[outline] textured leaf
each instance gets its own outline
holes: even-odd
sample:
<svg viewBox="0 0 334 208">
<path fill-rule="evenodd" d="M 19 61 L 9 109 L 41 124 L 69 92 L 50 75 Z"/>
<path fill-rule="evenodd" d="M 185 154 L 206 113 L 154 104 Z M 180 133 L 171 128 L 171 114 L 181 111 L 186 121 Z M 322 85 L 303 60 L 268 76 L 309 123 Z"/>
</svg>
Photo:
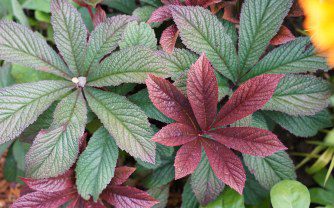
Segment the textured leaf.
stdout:
<svg viewBox="0 0 334 208">
<path fill-rule="evenodd" d="M 100 129 L 96 131 L 90 139 L 87 147 L 80 156 L 77 163 L 76 168 L 76 183 L 79 194 L 85 199 L 88 200 L 91 194 L 96 202 L 101 193 L 107 186 L 110 182 L 114 174 L 115 169 L 118 156 L 118 148 L 113 138 L 109 134 L 105 128 L 101 127 Z"/>
<path fill-rule="evenodd" d="M 165 185 L 169 183 L 174 180 L 175 174 L 173 160 L 169 161 L 171 162 L 165 164 L 158 168 L 154 170 L 153 171 L 144 181 L 145 186 L 149 188 L 159 187 Z"/>
<path fill-rule="evenodd" d="M 283 112 L 293 116 L 304 115 L 313 115 L 328 106 L 328 99 L 331 93 L 330 92 L 331 87 L 329 83 L 323 79 L 312 76 L 306 75 L 286 75 L 281 81 L 278 85 L 276 90 L 271 100 L 264 106 L 263 110 L 271 110 Z"/>
<path fill-rule="evenodd" d="M 194 193 L 198 201 L 203 205 L 204 205 L 214 200 L 221 193 L 224 188 L 224 183 L 217 178 L 214 172 L 210 166 L 210 164 L 204 152 L 203 151 L 201 161 L 195 171 L 191 176 L 191 186 Z M 189 207 L 188 205 L 189 201 L 186 206 L 182 204 L 182 207 Z"/>
<path fill-rule="evenodd" d="M 255 177 L 263 187 L 269 190 L 277 183 L 282 180 L 289 179 L 295 179 L 296 177 L 295 168 L 292 161 L 289 157 L 288 154 L 283 151 L 280 151 L 268 157 L 263 158 L 247 155 L 243 155 L 244 161 L 248 167 L 251 173 L 253 173 Z"/>
<path fill-rule="evenodd" d="M 5 20 L 0 20 L 0 59 L 30 67 L 43 71 L 67 78 L 70 78 L 71 74 L 66 65 L 52 48 L 48 46 L 46 42 L 40 35 L 33 32 L 26 27 L 13 22 L 9 22 Z"/>
<path fill-rule="evenodd" d="M 208 132 L 215 140 L 228 147 L 249 155 L 259 156 L 263 157 L 271 155 L 276 152 L 281 150 L 285 150 L 287 149 L 280 141 L 275 134 L 267 130 L 251 127 L 230 127 L 226 128 L 220 129 Z"/>
<path fill-rule="evenodd" d="M 147 87 L 149 92 L 149 96 L 154 105 L 158 109 L 164 114 L 170 118 L 178 122 L 186 124 L 196 127 L 196 120 L 194 115 L 191 109 L 191 105 L 185 96 L 174 86 L 168 81 L 158 77 L 153 76 L 149 76 L 146 82 Z"/>
<path fill-rule="evenodd" d="M 165 165 L 171 161 L 174 161 L 174 148 L 165 146 L 158 143 L 156 143 L 156 157 L 155 164 L 145 162 L 139 159 L 136 159 L 138 164 L 141 166 L 145 167 L 143 168 L 154 170 Z"/>
<path fill-rule="evenodd" d="M 90 86 L 100 87 L 113 85 L 115 86 L 119 85 L 123 83 L 143 83 L 147 77 L 149 73 L 161 76 L 166 76 L 167 72 L 162 68 L 157 56 L 153 52 L 152 50 L 139 46 L 137 46 L 118 51 L 112 54 L 102 62 L 100 66 L 91 73 L 88 79 Z"/>
<path fill-rule="evenodd" d="M 174 50 L 175 46 L 179 33 L 179 32 L 176 25 L 173 24 L 167 28 L 162 32 L 160 40 L 160 44 L 164 51 L 165 51 L 168 53 L 172 53 Z"/>
<path fill-rule="evenodd" d="M 242 79 L 244 81 L 261 74 L 266 73 L 285 73 L 283 74 L 291 73 L 295 73 L 314 72 L 319 69 L 327 71 L 328 67 L 325 58 L 316 55 L 315 49 L 312 45 L 309 38 L 304 37 L 300 37 L 295 40 L 290 42 L 275 49 L 270 52 L 257 64 L 252 68 L 250 72 L 245 75 Z"/>
<path fill-rule="evenodd" d="M 108 7 L 113 8 L 127 14 L 131 14 L 134 9 L 136 8 L 136 4 L 135 0 L 105 0 L 102 2 L 108 6 Z"/>
<path fill-rule="evenodd" d="M 156 7 L 150 6 L 142 6 L 137 8 L 133 11 L 132 15 L 139 18 L 140 22 L 147 22 L 151 16 L 152 14 L 156 9 Z M 150 23 L 151 27 L 154 28 L 158 27 L 162 24 L 160 23 Z M 157 1 L 161 3 L 160 0 L 157 0 Z"/>
<path fill-rule="evenodd" d="M 275 91 L 278 84 L 284 75 L 262 75 L 252 79 L 241 85 L 239 87 L 233 94 L 229 100 L 221 109 L 216 119 L 214 126 L 222 126 L 230 124 L 241 119 L 250 115 L 256 111 L 262 108 L 270 99 Z"/>
<path fill-rule="evenodd" d="M 152 131 L 149 125 L 146 115 L 141 110 L 141 109 L 130 102 L 124 97 L 110 92 L 106 92 L 91 88 L 85 88 L 85 94 L 90 107 L 104 125 L 105 127 L 114 138 L 117 144 L 121 149 L 126 151 L 133 156 L 148 162 L 154 163 L 155 159 L 155 144 L 149 141 L 152 135 Z"/>
<path fill-rule="evenodd" d="M 55 177 L 66 172 L 76 161 L 79 151 L 80 138 L 83 136 L 87 119 L 87 109 L 85 101 L 81 91 L 76 91 L 65 98 L 58 104 L 54 114 L 54 120 L 49 130 L 43 130 L 38 134 L 26 156 L 26 172 L 27 176 L 38 179 L 51 177 Z"/>
<path fill-rule="evenodd" d="M 172 18 L 172 14 L 169 6 L 164 6 L 157 8 L 152 14 L 150 18 L 147 22 L 150 23 L 162 22 L 167 20 L 171 18 Z"/>
<path fill-rule="evenodd" d="M 124 183 L 136 169 L 134 168 L 124 166 L 122 167 L 116 167 L 115 169 L 115 173 L 110 183 L 112 185 L 120 185 Z"/>
<path fill-rule="evenodd" d="M 22 6 L 18 0 L 11 0 L 11 5 L 13 13 L 15 17 L 19 22 L 20 23 L 23 25 L 29 26 L 29 24 L 28 19 L 23 10 Z"/>
<path fill-rule="evenodd" d="M 272 40 L 271 38 L 270 44 L 275 45 L 280 45 L 286 43 L 295 39 L 295 37 L 290 30 L 286 26 L 282 25 L 279 30 L 275 37 Z"/>
<path fill-rule="evenodd" d="M 276 34 L 279 30 L 284 18 L 287 14 L 289 10 L 292 5 L 292 0 L 278 0 L 274 1 L 268 0 L 247 0 L 242 6 L 240 20 L 239 50 L 240 63 L 241 70 L 245 70 L 253 66 L 258 60 L 265 50 L 270 41 Z"/>
<path fill-rule="evenodd" d="M 23 66 L 22 65 L 12 64 L 11 67 L 11 73 L 16 83 L 20 83 L 35 82 L 43 80 L 61 80 L 63 79 L 57 76 L 46 72 L 40 71 L 35 70 L 35 69 Z"/>
<path fill-rule="evenodd" d="M 0 144 L 13 139 L 21 134 L 25 128 L 27 128 L 30 124 L 34 123 L 40 114 L 41 114 L 56 100 L 68 92 L 72 88 L 72 84 L 68 82 L 64 81 L 41 81 L 36 83 L 22 84 L 17 85 L 10 87 L 0 89 Z"/>
<path fill-rule="evenodd" d="M 255 176 L 248 171 L 246 166 L 244 166 L 246 170 L 246 175 L 247 179 L 245 184 L 244 195 L 245 203 L 249 205 L 258 205 L 269 195 L 269 191 L 262 187 L 259 183 L 255 178 Z"/>
<path fill-rule="evenodd" d="M 198 203 L 195 195 L 192 189 L 191 184 L 191 178 L 189 178 L 184 186 L 182 194 L 182 203 L 181 208 L 197 208 L 199 207 L 199 203 Z M 204 179 L 207 180 L 207 178 Z M 191 176 L 194 177 L 196 176 Z M 198 174 L 197 176 L 199 176 Z M 199 185 L 198 187 L 200 187 Z M 213 175 L 214 177 L 214 174 Z"/>
<path fill-rule="evenodd" d="M 188 74 L 187 85 L 187 96 L 191 105 L 197 121 L 200 126 L 202 130 L 207 130 L 210 126 L 214 120 L 217 113 L 218 95 L 218 87 L 217 80 L 215 76 L 214 71 L 209 61 L 203 53 L 201 56 L 191 68 Z"/>
<path fill-rule="evenodd" d="M 153 197 L 155 198 L 160 202 L 151 208 L 165 208 L 167 206 L 169 194 L 169 186 L 167 185 L 164 186 L 150 189 L 149 188 L 148 193 Z"/>
<path fill-rule="evenodd" d="M 156 133 L 152 139 L 155 142 L 168 146 L 179 146 L 185 144 L 194 140 L 199 137 L 198 136 L 199 132 L 194 129 L 190 126 L 179 123 L 173 123 L 164 127 L 157 133 Z"/>
<path fill-rule="evenodd" d="M 200 142 L 199 140 L 195 140 L 195 141 L 190 142 L 183 145 L 182 146 L 177 152 L 174 165 L 175 167 L 175 178 L 176 180 L 184 177 L 194 172 L 197 166 L 201 160 L 202 147 Z"/>
<path fill-rule="evenodd" d="M 15 83 L 15 81 L 12 76 L 11 73 L 11 65 L 5 63 L 4 65 L 0 67 L 0 88 L 6 87 L 11 85 Z"/>
<path fill-rule="evenodd" d="M 241 161 L 238 156 L 233 153 L 233 151 L 222 145 L 216 142 L 210 140 L 206 140 L 203 145 L 211 167 L 217 177 L 226 184 L 235 190 L 240 194 L 242 194 L 244 187 L 246 179 L 246 175 Z"/>
<path fill-rule="evenodd" d="M 123 15 L 119 15 L 114 17 L 109 18 L 104 22 L 97 26 L 90 36 L 87 48 L 85 63 L 85 69 L 89 72 L 92 67 L 96 66 L 103 57 L 111 52 L 116 49 L 122 36 L 123 32 L 125 28 L 128 23 L 134 20 L 134 18 L 129 16 Z"/>
<path fill-rule="evenodd" d="M 140 107 L 145 113 L 148 117 L 165 123 L 172 123 L 173 121 L 173 120 L 167 117 L 156 108 L 151 101 L 149 97 L 149 95 L 147 89 L 143 89 L 137 93 L 127 98 L 133 103 Z"/>
<path fill-rule="evenodd" d="M 321 128 L 322 129 L 327 128 L 332 126 L 331 118 L 329 113 L 326 109 L 312 116 L 291 116 L 284 113 L 271 111 L 264 111 L 265 115 L 293 134 L 299 137 L 308 137 L 315 136 Z"/>
<path fill-rule="evenodd" d="M 140 0 L 140 2 L 148 4 L 155 7 L 159 7 L 163 5 L 162 4 L 160 0 Z"/>
<path fill-rule="evenodd" d="M 236 82 L 238 60 L 234 44 L 219 20 L 206 9 L 199 7 L 179 7 L 173 6 L 172 11 L 174 20 L 180 32 L 181 39 L 186 46 L 198 54 L 205 52 L 215 69 L 231 80 Z"/>
<path fill-rule="evenodd" d="M 154 30 L 146 23 L 142 22 L 138 24 L 137 22 L 132 22 L 127 25 L 127 26 L 124 31 L 123 37 L 122 40 L 119 45 L 121 49 L 126 49 L 127 47 L 138 46 L 145 46 L 151 49 L 155 50 L 157 47 L 157 40 L 155 36 Z"/>
<path fill-rule="evenodd" d="M 55 42 L 62 56 L 68 65 L 70 69 L 75 76 L 81 75 L 84 73 L 83 69 L 83 65 L 84 61 L 86 48 L 87 32 L 88 32 L 79 12 L 66 0 L 51 0 L 51 8 L 52 14 L 51 21 L 54 31 L 54 36 Z"/>
</svg>

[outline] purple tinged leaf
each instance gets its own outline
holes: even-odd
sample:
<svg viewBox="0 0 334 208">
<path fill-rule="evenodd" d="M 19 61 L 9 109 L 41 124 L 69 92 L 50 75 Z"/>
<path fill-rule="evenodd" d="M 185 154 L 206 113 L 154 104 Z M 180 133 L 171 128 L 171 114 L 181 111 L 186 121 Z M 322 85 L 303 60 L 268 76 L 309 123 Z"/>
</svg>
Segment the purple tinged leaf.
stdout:
<svg viewBox="0 0 334 208">
<path fill-rule="evenodd" d="M 218 115 L 214 124 L 214 127 L 225 126 L 233 123 L 241 119 L 250 115 L 263 107 L 271 98 L 280 80 L 285 76 L 280 74 L 264 74 L 251 79 L 239 86 L 239 88 L 234 92 L 232 96 L 227 103 L 223 106 Z"/>
<path fill-rule="evenodd" d="M 174 50 L 177 39 L 179 34 L 179 30 L 178 30 L 176 25 L 174 24 L 167 28 L 162 32 L 160 40 L 160 44 L 164 51 L 168 53 L 172 53 Z"/>
<path fill-rule="evenodd" d="M 167 20 L 171 18 L 172 18 L 172 14 L 169 8 L 169 6 L 163 6 L 161 7 L 160 7 L 153 12 L 150 18 L 150 19 L 146 22 L 150 24 L 156 22 L 162 22 Z"/>
<path fill-rule="evenodd" d="M 217 80 L 214 73 L 214 70 L 210 63 L 205 54 L 202 54 L 200 58 L 192 65 L 188 74 L 187 85 L 187 95 L 189 100 L 198 123 L 202 130 L 207 130 L 213 122 L 215 117 L 217 113 L 218 95 L 218 87 Z"/>
<path fill-rule="evenodd" d="M 136 168 L 129 167 L 123 166 L 125 167 L 117 167 L 115 170 L 114 177 L 112 179 L 110 183 L 110 185 L 120 185 L 124 183 L 131 175 L 136 169 Z"/>
<path fill-rule="evenodd" d="M 265 156 L 269 156 L 278 151 L 287 149 L 273 133 L 267 130 L 251 127 L 231 127 L 227 128 L 219 129 L 208 132 L 215 140 L 228 147 L 249 155 L 265 157 Z"/>
</svg>

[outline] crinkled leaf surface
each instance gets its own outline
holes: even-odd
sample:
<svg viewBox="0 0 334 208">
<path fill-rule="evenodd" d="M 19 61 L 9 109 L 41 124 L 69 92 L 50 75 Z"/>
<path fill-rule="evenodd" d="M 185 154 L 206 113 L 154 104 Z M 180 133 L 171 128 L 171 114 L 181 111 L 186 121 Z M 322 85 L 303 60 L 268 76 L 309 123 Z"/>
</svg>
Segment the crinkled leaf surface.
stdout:
<svg viewBox="0 0 334 208">
<path fill-rule="evenodd" d="M 92 110 L 98 117 L 112 136 L 113 136 L 118 146 L 123 150 L 125 150 L 133 156 L 148 162 L 154 163 L 155 159 L 155 143 L 151 142 L 150 140 L 152 132 L 148 122 L 147 117 L 143 111 L 137 106 L 128 101 L 125 97 L 110 92 L 106 92 L 88 87 L 85 90 L 85 94 L 89 105 Z"/>
<path fill-rule="evenodd" d="M 191 182 L 191 178 L 188 178 L 187 182 L 186 183 L 183 188 L 182 197 L 182 203 L 181 208 L 198 208 L 199 206 L 199 204 L 194 193 L 192 189 Z M 198 187 L 200 187 L 199 185 Z"/>
<path fill-rule="evenodd" d="M 165 51 L 168 53 L 172 53 L 174 50 L 177 39 L 179 35 L 179 32 L 177 26 L 173 24 L 167 28 L 162 32 L 160 40 L 160 44 L 164 51 Z"/>
<path fill-rule="evenodd" d="M 65 94 L 73 88 L 72 83 L 65 81 L 42 81 L 34 83 L 21 84 L 10 87 L 0 89 L 0 144 L 13 139 L 21 134 L 23 130 L 36 121 L 39 115 L 43 113 L 53 102 Z"/>
<path fill-rule="evenodd" d="M 331 93 L 331 87 L 329 83 L 321 78 L 316 77 L 308 75 L 286 75 L 281 81 L 278 86 L 272 98 L 263 108 L 265 110 L 270 110 L 283 112 L 287 114 L 295 116 L 304 115 L 313 115 L 328 106 L 328 99 Z"/>
<path fill-rule="evenodd" d="M 207 10 L 201 7 L 185 7 L 173 6 L 172 9 L 173 18 L 177 26 L 180 31 L 180 35 L 183 42 L 188 48 L 199 54 L 205 52 L 215 69 L 231 80 L 236 81 L 237 76 L 238 59 L 234 45 L 231 39 L 223 26 L 219 20 Z"/>
<path fill-rule="evenodd" d="M 57 107 L 54 113 L 54 120 L 49 130 L 42 130 L 35 139 L 26 157 L 26 175 L 33 178 L 42 178 L 55 177 L 66 172 L 75 162 L 78 156 L 80 139 L 84 133 L 85 127 L 87 120 L 87 109 L 85 101 L 81 91 L 75 91 L 60 102 Z"/>
<path fill-rule="evenodd" d="M 166 76 L 167 72 L 162 67 L 158 58 L 151 49 L 146 48 L 141 46 L 137 46 L 118 51 L 112 54 L 102 62 L 100 66 L 91 73 L 88 79 L 88 85 L 97 87 L 108 86 L 114 85 L 115 86 L 119 85 L 123 83 L 143 83 L 147 77 L 149 73 L 161 76 Z"/>
<path fill-rule="evenodd" d="M 107 186 L 110 182 L 114 174 L 115 169 L 118 156 L 118 148 L 113 138 L 109 134 L 109 133 L 105 128 L 101 127 L 100 129 L 96 131 L 90 139 L 87 147 L 80 156 L 77 163 L 76 168 L 76 183 L 79 194 L 85 199 L 88 200 L 91 194 L 96 202 L 101 193 Z"/>
</svg>

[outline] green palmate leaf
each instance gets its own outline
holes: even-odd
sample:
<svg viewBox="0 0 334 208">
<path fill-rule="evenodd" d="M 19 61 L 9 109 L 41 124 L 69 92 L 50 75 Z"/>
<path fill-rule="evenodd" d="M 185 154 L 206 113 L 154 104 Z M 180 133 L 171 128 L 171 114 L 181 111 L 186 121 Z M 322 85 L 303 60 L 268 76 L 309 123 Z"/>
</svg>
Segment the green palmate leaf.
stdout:
<svg viewBox="0 0 334 208">
<path fill-rule="evenodd" d="M 121 49 L 124 49 L 128 47 L 137 46 L 145 46 L 154 50 L 157 48 L 157 40 L 155 36 L 154 30 L 149 26 L 149 24 L 142 22 L 138 24 L 137 22 L 133 22 L 128 24 L 124 32 L 122 41 L 119 43 Z"/>
<path fill-rule="evenodd" d="M 87 30 L 85 25 L 79 12 L 66 0 L 52 0 L 51 5 L 52 16 L 51 21 L 54 31 L 54 38 L 58 48 L 62 56 L 68 65 L 70 69 L 75 76 L 82 75 L 83 73 L 83 64 L 85 56 L 87 35 Z"/>
<path fill-rule="evenodd" d="M 60 80 L 61 78 L 52 74 L 47 73 L 42 71 L 37 71 L 31 68 L 20 65 L 14 64 L 12 64 L 11 74 L 16 82 L 16 83 L 20 83 L 35 82 L 42 80 Z"/>
<path fill-rule="evenodd" d="M 113 87 L 108 87 L 108 91 L 109 89 L 110 91 L 120 95 L 124 95 L 124 96 L 131 92 L 133 90 L 134 90 L 137 85 L 138 84 L 132 83 L 126 83 Z"/>
<path fill-rule="evenodd" d="M 227 189 L 225 189 L 223 193 L 214 201 L 208 204 L 205 208 L 245 208 L 244 201 L 244 197 L 234 190 L 229 188 Z"/>
<path fill-rule="evenodd" d="M 172 79 L 177 80 L 181 75 L 185 75 L 187 70 L 189 70 L 192 64 L 194 64 L 198 58 L 198 56 L 188 50 L 175 48 L 173 53 L 171 54 L 160 51 L 159 52 L 159 56 L 166 68 L 168 72 L 172 73 Z"/>
<path fill-rule="evenodd" d="M 145 113 L 148 117 L 165 123 L 171 123 L 174 121 L 163 114 L 154 106 L 149 97 L 147 89 L 144 89 L 133 95 L 129 97 L 129 100 L 140 107 Z"/>
<path fill-rule="evenodd" d="M 174 157 L 173 152 L 174 154 L 174 148 L 172 147 L 163 146 L 163 145 L 157 143 L 156 146 L 156 151 L 155 164 L 145 162 L 139 159 L 137 159 L 137 163 L 141 166 L 145 167 L 143 168 L 154 170 L 159 168 L 169 163 L 173 160 L 174 162 Z"/>
<path fill-rule="evenodd" d="M 101 193 L 106 187 L 110 182 L 114 174 L 115 169 L 118 156 L 118 148 L 113 138 L 109 134 L 105 128 L 102 127 L 94 133 L 89 142 L 87 147 L 84 151 L 80 156 L 76 168 L 76 183 L 79 193 L 84 199 L 88 200 L 91 194 L 96 202 Z"/>
<path fill-rule="evenodd" d="M 289 207 L 294 208 L 308 208 L 310 205 L 310 194 L 306 186 L 305 186 L 301 183 L 297 181 L 288 180 L 284 180 L 273 187 L 270 192 L 270 195 L 273 208 L 285 208 Z"/>
<path fill-rule="evenodd" d="M 158 58 L 153 51 L 144 47 L 138 46 L 125 49 L 114 53 L 104 60 L 98 68 L 91 72 L 88 81 L 88 85 L 97 87 L 108 86 L 115 86 L 119 85 L 123 83 L 144 83 L 149 73 L 162 76 L 167 74 L 163 68 Z"/>
<path fill-rule="evenodd" d="M 252 116 L 252 121 L 251 126 L 255 127 L 272 131 L 276 125 L 274 121 L 273 121 L 264 114 L 263 111 L 256 111 Z"/>
<path fill-rule="evenodd" d="M 15 83 L 15 82 L 11 74 L 11 65 L 6 63 L 4 65 L 0 67 L 0 88 L 6 87 L 11 85 Z"/>
<path fill-rule="evenodd" d="M 0 89 L 0 144 L 13 139 L 21 134 L 25 128 L 27 128 L 31 124 L 36 121 L 39 115 L 43 113 L 53 102 L 65 94 L 73 88 L 72 83 L 65 81 L 41 81 L 36 83 L 22 84 L 17 85 L 10 87 Z"/>
<path fill-rule="evenodd" d="M 236 50 L 230 36 L 226 32 L 226 30 L 218 19 L 207 10 L 201 7 L 172 7 L 172 12 L 175 23 L 180 31 L 180 35 L 183 42 L 187 47 L 199 54 L 205 52 L 215 69 L 231 80 L 236 82 L 237 74 L 238 60 Z"/>
<path fill-rule="evenodd" d="M 82 94 L 79 90 L 74 92 L 65 98 L 58 104 L 54 114 L 54 120 L 49 130 L 43 130 L 38 134 L 31 147 L 26 157 L 26 172 L 29 177 L 36 178 L 41 178 L 54 177 L 64 173 L 75 163 L 79 152 L 79 146 L 81 137 L 83 136 L 87 119 L 87 108 Z"/>
<path fill-rule="evenodd" d="M 134 9 L 136 8 L 136 4 L 135 0 L 104 0 L 103 3 L 110 7 L 120 11 L 127 14 L 131 14 Z"/>
<path fill-rule="evenodd" d="M 287 114 L 295 116 L 304 115 L 313 115 L 325 108 L 329 103 L 328 99 L 331 93 L 331 87 L 329 83 L 323 79 L 312 76 L 306 75 L 286 75 L 279 83 L 275 92 L 272 98 L 263 108 L 263 110 L 271 110 L 283 112 Z"/>
<path fill-rule="evenodd" d="M 226 30 L 226 32 L 229 36 L 234 44 L 235 45 L 237 45 L 238 39 L 238 34 L 236 29 L 236 25 L 226 20 L 222 19 L 220 19 L 221 22 L 223 26 Z"/>
<path fill-rule="evenodd" d="M 160 202 L 152 207 L 153 208 L 165 208 L 167 206 L 169 194 L 169 186 L 167 185 L 159 187 L 150 189 L 147 192 L 154 198 Z"/>
<path fill-rule="evenodd" d="M 65 64 L 53 49 L 47 45 L 46 41 L 44 40 L 42 36 L 33 32 L 26 27 L 13 22 L 9 22 L 1 19 L 0 24 L 0 59 L 30 67 L 39 70 L 58 75 L 64 77 L 69 78 L 70 72 Z"/>
<path fill-rule="evenodd" d="M 144 181 L 145 186 L 149 188 L 152 188 L 162 186 L 167 184 L 173 180 L 175 175 L 174 166 L 174 162 L 172 159 L 171 161 L 154 170 L 153 171 Z"/>
<path fill-rule="evenodd" d="M 280 151 L 268 157 L 263 158 L 244 154 L 243 157 L 245 163 L 249 169 L 254 175 L 255 177 L 263 187 L 269 190 L 277 183 L 282 180 L 287 179 L 295 179 L 296 177 L 295 168 L 292 161 L 289 157 L 287 153 L 283 151 Z"/>
<path fill-rule="evenodd" d="M 256 205 L 260 204 L 263 200 L 264 199 L 269 195 L 269 191 L 262 187 L 257 180 L 256 180 L 254 175 L 250 173 L 246 166 L 245 168 L 247 180 L 246 181 L 244 191 L 244 199 L 246 204 L 252 205 Z"/>
<path fill-rule="evenodd" d="M 242 79 L 244 81 L 261 74 L 267 73 L 265 74 L 282 73 L 286 74 L 289 73 L 293 73 L 314 72 L 319 69 L 326 70 L 327 72 L 328 68 L 325 58 L 316 55 L 315 49 L 312 45 L 309 38 L 302 37 L 297 39 L 279 47 L 273 50 L 269 53 L 245 75 Z"/>
<path fill-rule="evenodd" d="M 183 189 L 182 196 L 182 203 L 181 208 L 198 208 L 199 206 L 198 202 L 197 201 L 196 197 L 192 189 L 191 184 L 191 178 L 189 178 L 186 183 Z"/>
<path fill-rule="evenodd" d="M 137 8 L 133 11 L 132 15 L 139 18 L 140 22 L 147 22 L 150 18 L 152 14 L 156 9 L 156 7 L 150 6 L 142 6 Z M 150 24 L 152 28 L 158 27 L 162 24 L 161 23 L 155 22 Z M 159 2 L 161 3 L 160 0 Z"/>
<path fill-rule="evenodd" d="M 125 97 L 110 92 L 106 92 L 88 87 L 85 90 L 85 95 L 92 110 L 98 117 L 112 136 L 113 136 L 118 146 L 129 153 L 133 156 L 148 162 L 154 163 L 155 159 L 155 144 L 150 141 L 152 135 L 152 131 L 150 127 L 145 113 L 137 106 L 128 101 Z"/>
<path fill-rule="evenodd" d="M 90 69 L 97 65 L 103 57 L 111 52 L 117 48 L 122 36 L 124 30 L 126 26 L 129 22 L 134 21 L 134 18 L 129 16 L 123 15 L 113 17 L 109 18 L 104 22 L 98 25 L 95 30 L 91 33 L 88 44 L 85 62 L 85 70 L 90 71 Z"/>
<path fill-rule="evenodd" d="M 332 125 L 330 114 L 327 109 L 322 111 L 312 116 L 294 116 L 288 115 L 284 113 L 272 111 L 264 111 L 265 115 L 293 134 L 297 136 L 304 137 L 309 137 L 313 136 L 317 134 L 318 130 L 329 127 L 333 126 Z"/>
<path fill-rule="evenodd" d="M 224 183 L 217 178 L 210 165 L 206 155 L 203 151 L 202 153 L 202 157 L 201 161 L 194 172 L 191 176 L 191 186 L 194 193 L 196 197 L 200 204 L 205 205 L 214 200 L 217 198 L 224 188 Z"/>
<path fill-rule="evenodd" d="M 239 53 L 241 70 L 246 70 L 253 66 L 258 60 L 265 50 L 271 39 L 275 36 L 279 29 L 292 4 L 293 0 L 278 0 L 274 1 L 270 0 L 246 0 L 242 7 L 240 19 Z"/>
</svg>

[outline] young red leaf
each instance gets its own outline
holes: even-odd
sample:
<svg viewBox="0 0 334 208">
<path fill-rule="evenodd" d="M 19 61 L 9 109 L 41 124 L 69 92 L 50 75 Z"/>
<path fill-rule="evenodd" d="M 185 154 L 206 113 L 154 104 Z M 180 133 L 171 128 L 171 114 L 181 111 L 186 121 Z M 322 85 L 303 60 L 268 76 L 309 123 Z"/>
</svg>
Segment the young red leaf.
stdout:
<svg viewBox="0 0 334 208">
<path fill-rule="evenodd" d="M 199 132 L 192 127 L 183 124 L 177 123 L 172 123 L 162 128 L 159 132 L 155 134 L 152 140 L 158 143 L 162 144 L 166 146 L 177 146 L 182 145 L 191 141 L 197 138 Z"/>
<path fill-rule="evenodd" d="M 136 169 L 136 168 L 129 167 L 123 166 L 125 167 L 119 167 L 115 168 L 115 171 L 114 176 L 111 181 L 110 184 L 111 185 L 120 185 L 124 183 L 131 175 Z"/>
<path fill-rule="evenodd" d="M 115 206 L 115 208 L 149 208 L 153 206 L 159 202 L 157 201 L 145 192 L 133 187 L 115 186 L 111 186 L 102 194 L 102 198 L 109 203 Z"/>
<path fill-rule="evenodd" d="M 196 128 L 197 126 L 196 120 L 191 108 L 190 104 L 186 97 L 173 85 L 165 79 L 157 77 L 153 75 L 149 75 L 149 77 L 146 81 L 147 89 L 148 87 L 149 96 L 154 105 L 164 114 L 168 117 L 173 119 L 177 122 L 187 124 Z"/>
<path fill-rule="evenodd" d="M 105 21 L 107 17 L 105 12 L 99 4 L 96 9 L 96 11 L 94 15 L 93 14 L 93 19 L 92 19 L 94 26 L 94 27 L 98 27 L 97 26 Z"/>
<path fill-rule="evenodd" d="M 222 145 L 217 142 L 211 141 L 206 139 L 203 143 L 204 149 L 206 153 L 211 167 L 214 172 L 218 178 L 235 190 L 239 193 L 242 194 L 244 187 L 246 179 L 246 175 L 241 160 L 229 149 Z"/>
<path fill-rule="evenodd" d="M 216 77 L 214 73 L 214 70 L 210 63 L 205 54 L 202 54 L 201 56 L 191 67 L 188 74 L 187 85 L 187 95 L 198 123 L 203 130 L 207 130 L 207 129 L 212 123 L 217 113 L 218 95 L 218 86 Z"/>
<path fill-rule="evenodd" d="M 71 175 L 73 174 L 73 170 L 71 169 L 64 174 L 57 177 L 35 180 L 37 179 L 25 178 L 21 178 L 22 181 L 31 189 L 36 190 L 34 191 L 49 192 L 57 192 L 65 190 L 73 187 L 74 185 Z"/>
<path fill-rule="evenodd" d="M 32 208 L 30 207 L 39 208 L 46 208 L 44 207 L 51 208 L 57 208 L 64 204 L 68 201 L 75 197 L 76 193 L 75 191 L 71 190 L 66 190 L 68 191 L 52 192 L 35 192 L 29 193 L 21 197 L 17 200 L 16 200 L 12 206 L 12 208 Z"/>
<path fill-rule="evenodd" d="M 167 28 L 162 32 L 160 40 L 160 44 L 165 52 L 170 53 L 172 53 L 174 50 L 175 46 L 179 33 L 179 32 L 176 25 L 174 24 Z"/>
<path fill-rule="evenodd" d="M 199 139 L 196 140 L 183 145 L 177 152 L 174 165 L 175 167 L 175 178 L 176 180 L 186 176 L 194 172 L 197 166 L 201 159 L 201 155 L 202 151 L 201 143 Z"/>
<path fill-rule="evenodd" d="M 147 23 L 162 22 L 167 20 L 168 19 L 172 18 L 172 14 L 169 8 L 169 6 L 163 6 L 161 7 L 160 7 L 153 12 L 150 18 L 147 22 Z"/>
<path fill-rule="evenodd" d="M 285 150 L 286 148 L 280 141 L 272 132 L 265 130 L 257 128 L 251 127 L 231 127 L 227 128 L 219 129 L 209 132 L 213 139 L 228 147 L 249 155 L 265 157 L 265 156 L 269 156 L 276 152 L 281 150 Z"/>
<path fill-rule="evenodd" d="M 244 83 L 234 92 L 232 96 L 227 103 L 223 106 L 218 115 L 215 122 L 214 127 L 224 126 L 235 122 L 249 115 L 262 108 L 271 98 L 280 80 L 285 76 L 280 74 L 265 74 L 253 78 Z"/>
<path fill-rule="evenodd" d="M 282 25 L 279 30 L 275 37 L 270 41 L 270 44 L 275 45 L 275 46 L 278 45 L 284 44 L 295 39 L 296 38 L 292 33 L 286 26 Z"/>
</svg>

